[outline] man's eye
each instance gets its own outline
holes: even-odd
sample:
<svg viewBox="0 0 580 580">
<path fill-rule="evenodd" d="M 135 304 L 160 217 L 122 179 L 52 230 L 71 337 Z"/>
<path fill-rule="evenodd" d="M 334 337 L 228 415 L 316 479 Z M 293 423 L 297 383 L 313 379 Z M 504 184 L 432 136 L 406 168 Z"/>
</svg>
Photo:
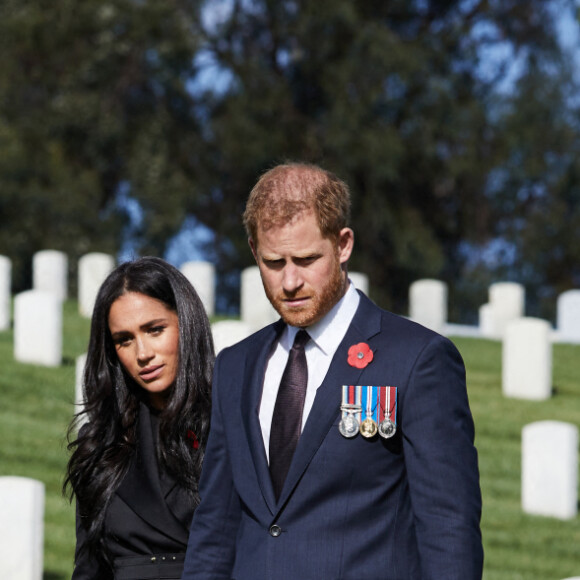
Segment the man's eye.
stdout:
<svg viewBox="0 0 580 580">
<path fill-rule="evenodd" d="M 312 263 L 317 259 L 316 256 L 307 256 L 309 257 L 300 258 L 296 261 L 301 265 L 307 265 Z"/>
</svg>

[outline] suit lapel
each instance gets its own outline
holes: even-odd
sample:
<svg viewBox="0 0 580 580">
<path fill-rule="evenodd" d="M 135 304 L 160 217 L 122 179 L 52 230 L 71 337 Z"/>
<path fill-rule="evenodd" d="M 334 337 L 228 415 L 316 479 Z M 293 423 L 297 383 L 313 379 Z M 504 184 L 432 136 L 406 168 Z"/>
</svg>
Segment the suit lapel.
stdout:
<svg viewBox="0 0 580 580">
<path fill-rule="evenodd" d="M 139 418 L 137 447 L 132 465 L 116 493 L 130 508 L 152 527 L 171 537 L 186 544 L 187 542 L 188 531 L 173 515 L 166 505 L 164 493 L 162 489 L 158 471 L 155 446 L 151 424 L 151 419 L 147 408 L 141 403 Z"/>
<path fill-rule="evenodd" d="M 352 345 L 368 340 L 380 331 L 380 313 L 377 307 L 365 296 L 361 294 L 359 306 L 344 338 L 334 356 L 326 376 L 323 382 L 317 391 L 314 402 L 301 436 L 279 501 L 278 506 L 282 506 L 299 480 L 335 421 L 340 410 L 341 398 L 341 386 L 357 384 L 363 371 L 349 365 L 347 361 L 348 350 Z"/>
<path fill-rule="evenodd" d="M 248 385 L 248 389 L 242 393 L 242 414 L 248 443 L 261 493 L 271 513 L 274 512 L 276 502 L 271 481 L 259 418 L 259 411 L 262 394 L 265 368 L 273 345 L 286 326 L 281 320 L 265 329 L 265 336 L 259 340 L 260 348 L 256 350 L 256 357 L 247 356 L 242 384 Z"/>
</svg>

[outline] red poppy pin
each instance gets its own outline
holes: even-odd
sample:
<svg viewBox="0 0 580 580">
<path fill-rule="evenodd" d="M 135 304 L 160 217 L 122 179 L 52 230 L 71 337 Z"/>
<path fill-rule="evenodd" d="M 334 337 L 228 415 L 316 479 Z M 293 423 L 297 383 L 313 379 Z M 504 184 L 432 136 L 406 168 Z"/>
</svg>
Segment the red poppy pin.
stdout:
<svg viewBox="0 0 580 580">
<path fill-rule="evenodd" d="M 373 359 L 373 352 L 367 344 L 362 342 L 357 344 L 350 347 L 348 353 L 348 364 L 359 369 L 365 368 Z"/>
<path fill-rule="evenodd" d="M 188 430 L 187 433 L 187 438 L 191 440 L 192 447 L 195 449 L 199 449 L 199 442 L 193 430 Z"/>
</svg>

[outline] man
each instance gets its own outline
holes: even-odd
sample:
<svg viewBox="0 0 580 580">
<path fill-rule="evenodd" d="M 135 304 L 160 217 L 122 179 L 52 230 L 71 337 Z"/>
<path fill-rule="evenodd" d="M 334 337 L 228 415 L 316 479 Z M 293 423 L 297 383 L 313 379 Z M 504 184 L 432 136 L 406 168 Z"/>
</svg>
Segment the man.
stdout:
<svg viewBox="0 0 580 580">
<path fill-rule="evenodd" d="M 250 195 L 243 218 L 267 296 L 283 319 L 219 354 L 215 368 L 211 430 L 200 485 L 201 500 L 192 524 L 183 579 L 290 580 L 352 580 L 356 579 L 415 580 L 480 580 L 483 558 L 480 529 L 481 500 L 473 424 L 468 404 L 463 361 L 451 342 L 431 331 L 380 309 L 348 282 L 347 263 L 353 249 L 354 233 L 348 226 L 350 202 L 348 188 L 337 177 L 315 166 L 288 163 L 263 174 Z"/>
</svg>

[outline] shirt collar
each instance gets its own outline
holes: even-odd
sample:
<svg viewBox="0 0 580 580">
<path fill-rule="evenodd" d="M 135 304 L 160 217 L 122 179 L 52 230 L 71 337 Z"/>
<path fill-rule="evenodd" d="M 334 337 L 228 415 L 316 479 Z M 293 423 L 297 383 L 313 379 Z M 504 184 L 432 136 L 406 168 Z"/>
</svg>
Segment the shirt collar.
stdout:
<svg viewBox="0 0 580 580">
<path fill-rule="evenodd" d="M 354 316 L 360 301 L 360 297 L 353 284 L 349 278 L 349 284 L 345 294 L 321 320 L 306 328 L 313 342 L 326 354 L 334 353 L 342 340 Z M 288 325 L 281 340 L 283 346 L 289 350 L 293 343 L 296 334 L 300 328 Z"/>
</svg>

